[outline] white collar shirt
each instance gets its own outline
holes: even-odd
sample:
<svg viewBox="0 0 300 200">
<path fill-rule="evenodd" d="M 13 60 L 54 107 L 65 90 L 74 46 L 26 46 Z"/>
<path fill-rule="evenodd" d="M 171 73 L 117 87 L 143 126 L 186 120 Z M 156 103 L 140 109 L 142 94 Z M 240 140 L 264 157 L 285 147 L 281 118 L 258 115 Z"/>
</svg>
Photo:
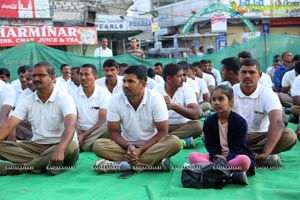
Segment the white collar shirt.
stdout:
<svg viewBox="0 0 300 200">
<path fill-rule="evenodd" d="M 112 92 L 112 94 L 116 94 L 123 91 L 122 87 L 123 81 L 123 76 L 121 76 L 117 75 L 117 83 Z M 101 86 L 106 89 L 110 92 L 107 87 L 106 82 L 106 77 L 102 77 L 102 78 L 96 80 L 96 84 L 100 85 Z"/>
<path fill-rule="evenodd" d="M 240 87 L 240 83 L 239 83 L 232 86 L 234 93 L 234 105 L 232 110 L 237 113 L 241 115 L 247 122 L 248 126 L 248 132 L 267 132 L 270 122 L 269 123 L 268 113 L 273 110 L 282 110 L 282 106 L 280 102 L 277 94 L 270 89 L 258 83 L 258 85 L 256 89 L 250 96 L 246 96 L 242 91 Z"/>
<path fill-rule="evenodd" d="M 197 101 L 195 93 L 191 87 L 191 86 L 185 83 L 183 83 L 183 86 L 177 89 L 173 97 L 172 96 L 172 101 L 177 104 L 183 107 L 187 107 L 187 105 L 193 103 L 198 104 Z M 168 112 L 169 120 L 169 124 L 172 125 L 178 125 L 187 123 L 191 119 L 186 118 L 173 110 L 169 110 Z M 168 96 L 168 95 L 165 90 L 165 84 L 161 83 L 160 83 L 152 90 L 154 90 L 158 92 L 163 96 Z"/>
<path fill-rule="evenodd" d="M 32 129 L 33 136 L 31 140 L 37 143 L 44 144 L 52 144 L 59 143 L 61 139 L 62 134 L 64 130 L 64 117 L 70 114 L 77 115 L 76 108 L 75 104 L 71 96 L 65 93 L 60 92 L 55 84 L 51 95 L 48 100 L 44 103 L 41 101 L 36 92 L 25 97 L 16 108 L 12 114 L 12 115 L 20 120 L 28 119 L 31 125 Z M 77 136 L 76 131 L 73 138 L 76 143 L 77 141 Z"/>
<path fill-rule="evenodd" d="M 140 104 L 136 110 L 132 106 L 123 92 L 112 96 L 108 108 L 107 117 L 107 121 L 115 122 L 119 121 L 121 125 L 121 134 L 123 138 L 131 144 L 141 146 L 157 134 L 157 130 L 154 122 L 160 122 L 168 120 L 168 111 L 164 100 L 162 96 L 156 92 L 145 88 L 143 98 Z"/>
<path fill-rule="evenodd" d="M 77 128 L 82 131 L 86 131 L 93 127 L 98 121 L 99 119 L 99 111 L 102 109 L 107 110 L 108 105 L 111 95 L 107 90 L 100 86 L 96 84 L 92 95 L 88 99 L 87 97 L 83 90 L 82 86 L 78 87 L 77 91 L 72 93 L 72 96 L 75 102 L 77 110 L 78 115 Z"/>
</svg>

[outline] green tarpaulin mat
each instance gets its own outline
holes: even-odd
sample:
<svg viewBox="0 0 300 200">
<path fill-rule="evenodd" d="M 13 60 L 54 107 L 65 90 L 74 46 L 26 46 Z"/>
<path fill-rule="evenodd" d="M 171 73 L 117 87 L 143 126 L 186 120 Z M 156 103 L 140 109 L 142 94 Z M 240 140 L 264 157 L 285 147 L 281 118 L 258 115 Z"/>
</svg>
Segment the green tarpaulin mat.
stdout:
<svg viewBox="0 0 300 200">
<path fill-rule="evenodd" d="M 191 150 L 187 149 L 183 149 L 176 155 L 171 158 L 171 163 L 173 167 L 172 171 L 168 172 L 147 172 L 139 173 L 127 179 L 117 179 L 120 173 L 110 174 L 97 174 L 91 169 L 97 158 L 95 154 L 88 152 L 81 153 L 76 169 L 70 170 L 56 176 L 49 176 L 45 174 L 25 174 L 14 176 L 10 176 L 0 177 L 0 199 L 3 200 L 72 200 L 101 200 L 105 199 L 114 200 L 183 200 L 202 199 L 211 200 L 230 199 L 237 200 L 270 199 L 300 199 L 300 151 L 298 142 L 290 151 L 280 154 L 282 161 L 283 169 L 277 170 L 256 170 L 256 175 L 248 178 L 250 184 L 246 186 L 238 185 L 227 185 L 222 190 L 214 189 L 191 189 L 183 188 L 181 184 L 181 169 L 184 163 L 188 163 L 187 156 L 191 151 L 207 152 L 200 138 L 196 138 L 196 149 Z M 289 127 L 295 129 L 297 125 L 289 124 Z"/>
</svg>

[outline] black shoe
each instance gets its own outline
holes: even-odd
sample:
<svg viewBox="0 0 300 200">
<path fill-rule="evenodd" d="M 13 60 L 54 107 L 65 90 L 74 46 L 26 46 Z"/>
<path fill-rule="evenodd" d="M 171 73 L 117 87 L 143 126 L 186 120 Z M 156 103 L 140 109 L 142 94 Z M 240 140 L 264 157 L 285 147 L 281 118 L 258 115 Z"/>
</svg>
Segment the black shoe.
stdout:
<svg viewBox="0 0 300 200">
<path fill-rule="evenodd" d="M 296 115 L 290 114 L 289 122 L 296 124 L 300 123 L 299 122 L 299 117 L 294 116 Z"/>
<path fill-rule="evenodd" d="M 243 185 L 248 185 L 248 179 L 246 173 L 247 172 L 234 172 L 230 174 L 230 176 L 229 183 Z"/>
</svg>

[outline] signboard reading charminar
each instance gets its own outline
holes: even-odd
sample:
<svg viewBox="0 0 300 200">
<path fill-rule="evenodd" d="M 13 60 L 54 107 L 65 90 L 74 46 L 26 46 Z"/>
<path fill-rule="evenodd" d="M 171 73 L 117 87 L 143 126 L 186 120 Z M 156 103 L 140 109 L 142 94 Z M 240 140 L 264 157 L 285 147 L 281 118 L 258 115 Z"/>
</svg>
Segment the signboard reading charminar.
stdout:
<svg viewBox="0 0 300 200">
<path fill-rule="evenodd" d="M 96 27 L 53 27 L 49 26 L 39 27 L 31 27 L 0 27 L 0 46 L 16 46 L 26 42 L 34 41 L 41 44 L 46 45 L 78 45 L 82 44 L 87 45 L 93 45 L 98 43 Z"/>
</svg>

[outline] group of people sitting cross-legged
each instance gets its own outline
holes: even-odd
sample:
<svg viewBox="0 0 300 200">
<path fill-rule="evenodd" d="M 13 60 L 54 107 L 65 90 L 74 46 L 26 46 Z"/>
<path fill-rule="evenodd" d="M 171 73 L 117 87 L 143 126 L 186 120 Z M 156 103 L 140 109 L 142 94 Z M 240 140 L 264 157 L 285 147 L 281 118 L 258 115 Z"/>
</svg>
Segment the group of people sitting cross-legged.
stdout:
<svg viewBox="0 0 300 200">
<path fill-rule="evenodd" d="M 217 81 L 209 82 L 213 86 L 208 89 L 207 82 L 201 78 L 206 77 L 213 78 L 213 74 L 202 71 L 201 63 L 169 63 L 163 67 L 161 63 L 157 63 L 156 67 L 161 66 L 162 70 L 154 70 L 157 77 L 162 71 L 162 78 L 158 83 L 150 84 L 146 66 L 128 66 L 120 76 L 119 64 L 113 59 L 108 59 L 103 63 L 104 77 L 97 79 L 97 68 L 92 64 L 85 64 L 75 69 L 71 81 L 75 84 L 66 91 L 60 89 L 61 84 L 56 82 L 54 68 L 49 62 L 38 62 L 30 71 L 34 87 L 34 91 L 20 100 L 8 118 L 0 124 L 0 159 L 10 162 L 0 162 L 0 175 L 10 175 L 26 173 L 46 173 L 55 175 L 75 166 L 81 150 L 93 152 L 100 157 L 95 163 L 93 169 L 99 173 L 154 170 L 171 171 L 170 158 L 184 148 L 195 148 L 194 138 L 201 137 L 209 155 L 199 152 L 192 152 L 188 157 L 189 163 L 210 163 L 219 158 L 226 160 L 233 170 L 255 175 L 255 166 L 281 166 L 279 153 L 291 149 L 297 141 L 294 130 L 286 128 L 284 116 L 278 95 L 269 88 L 259 83 L 262 74 L 259 63 L 254 58 L 246 58 L 240 61 L 234 57 L 221 60 L 222 69 L 221 74 L 224 81 L 217 85 Z M 32 136 L 31 140 L 13 141 L 7 139 L 24 119 L 31 125 Z M 207 110 L 203 110 L 203 101 L 207 102 L 205 107 L 213 108 L 214 114 L 210 115 L 211 110 L 203 123 L 200 119 Z M 0 98 L 5 97 L 0 89 Z"/>
</svg>

